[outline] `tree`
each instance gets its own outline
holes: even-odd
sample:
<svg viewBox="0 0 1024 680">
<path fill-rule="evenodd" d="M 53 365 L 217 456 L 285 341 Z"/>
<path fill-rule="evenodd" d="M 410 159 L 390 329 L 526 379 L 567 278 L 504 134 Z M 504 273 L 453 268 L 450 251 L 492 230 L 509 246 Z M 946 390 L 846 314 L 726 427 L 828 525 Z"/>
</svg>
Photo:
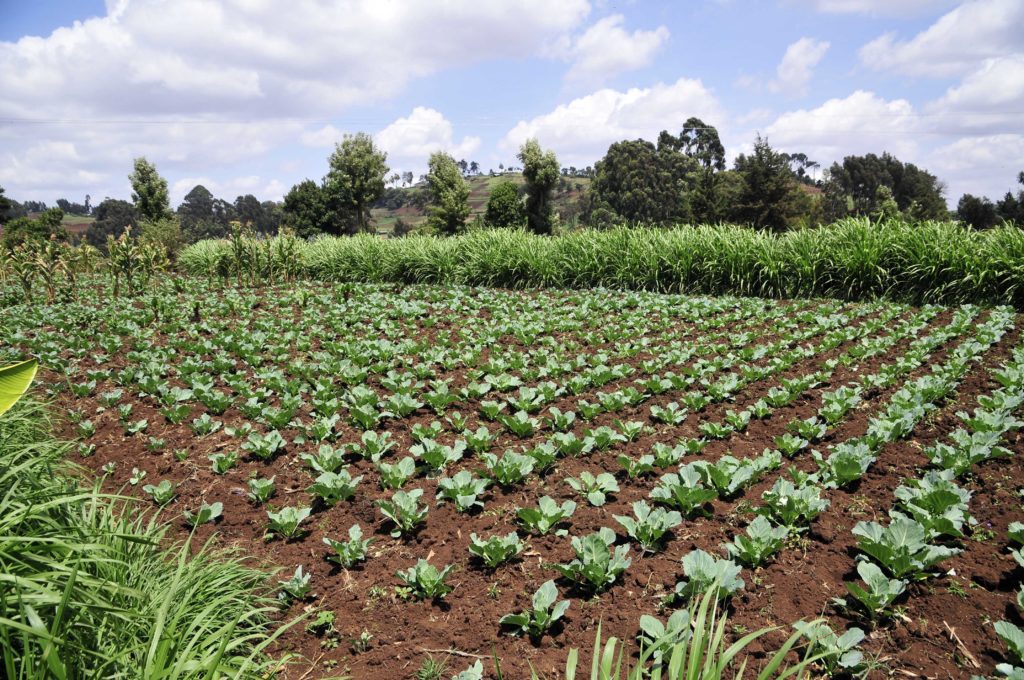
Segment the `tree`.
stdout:
<svg viewBox="0 0 1024 680">
<path fill-rule="evenodd" d="M 431 154 L 428 164 L 427 188 L 430 198 L 428 224 L 430 228 L 441 234 L 452 235 L 463 230 L 470 211 L 468 200 L 470 189 L 461 172 L 461 166 L 449 154 L 439 151 Z"/>
<path fill-rule="evenodd" d="M 298 236 L 306 238 L 325 233 L 341 233 L 335 229 L 334 218 L 329 206 L 329 198 L 325 190 L 313 180 L 306 179 L 292 187 L 284 199 L 282 224 L 293 230 Z"/>
<path fill-rule="evenodd" d="M 134 171 L 128 176 L 132 186 L 132 199 L 142 219 L 159 220 L 171 216 L 167 181 L 159 175 L 154 165 L 149 162 L 143 157 L 134 159 Z"/>
<path fill-rule="evenodd" d="M 986 197 L 976 197 L 970 194 L 964 194 L 959 200 L 956 213 L 956 218 L 974 229 L 986 229 L 995 226 L 999 221 L 999 215 L 995 204 Z"/>
<path fill-rule="evenodd" d="M 526 185 L 526 212 L 528 229 L 537 234 L 551 234 L 553 230 L 552 208 L 551 201 L 553 190 L 559 180 L 559 164 L 553 151 L 544 152 L 536 139 L 529 139 L 521 147 L 517 157 L 523 164 L 523 174 Z"/>
<path fill-rule="evenodd" d="M 724 217 L 725 209 L 719 190 L 720 175 L 725 169 L 725 151 L 716 128 L 695 117 L 686 119 L 679 135 L 675 137 L 666 131 L 661 132 L 658 139 L 658 150 L 668 158 L 673 158 L 679 154 L 689 159 L 696 168 L 681 165 L 675 160 L 678 169 L 673 173 L 678 176 L 683 168 L 689 174 L 687 199 L 689 217 L 698 222 L 716 222 Z"/>
<path fill-rule="evenodd" d="M 471 161 L 469 167 L 469 173 L 473 175 L 479 174 L 479 165 L 477 161 Z"/>
<path fill-rule="evenodd" d="M 485 213 L 485 221 L 489 226 L 497 228 L 519 228 L 525 225 L 525 213 L 523 203 L 520 197 L 518 184 L 510 180 L 503 180 L 496 183 L 489 195 Z"/>
<path fill-rule="evenodd" d="M 5 189 L 0 185 L 0 224 L 4 224 L 8 220 L 15 216 L 11 214 L 13 211 L 13 202 L 9 198 L 5 196 Z"/>
<path fill-rule="evenodd" d="M 267 208 L 275 206 L 272 202 L 261 203 L 256 197 L 250 194 L 237 197 L 232 207 L 234 218 L 244 224 L 251 224 L 256 233 L 273 235 L 277 232 L 278 221 L 274 219 L 273 212 Z"/>
<path fill-rule="evenodd" d="M 183 238 L 190 243 L 212 238 L 223 238 L 228 234 L 230 221 L 234 219 L 234 210 L 232 205 L 222 199 L 215 198 L 210 191 L 202 185 L 197 185 L 185 196 L 177 211 Z"/>
<path fill-rule="evenodd" d="M 329 160 L 330 169 L 324 183 L 324 188 L 338 223 L 345 226 L 349 233 L 369 230 L 369 206 L 382 195 L 385 189 L 385 178 L 388 174 L 387 155 L 384 151 L 377 149 L 371 136 L 365 133 L 358 133 L 354 135 L 346 135 L 342 142 L 338 143 Z"/>
<path fill-rule="evenodd" d="M 757 228 L 779 231 L 785 229 L 800 212 L 800 197 L 794 175 L 784 154 L 774 151 L 765 139 L 758 135 L 754 145 L 754 150 L 751 156 L 739 155 L 733 165 L 743 180 L 743 185 L 735 210 L 735 216 L 741 221 Z"/>
<path fill-rule="evenodd" d="M 35 218 L 19 217 L 9 221 L 5 226 L 0 245 L 9 250 L 24 243 L 45 241 L 53 237 L 63 241 L 67 240 L 69 235 L 62 225 L 64 214 L 60 208 L 52 208 L 44 211 Z"/>
<path fill-rule="evenodd" d="M 798 153 L 783 154 L 786 158 L 797 180 L 802 183 L 810 186 L 814 186 L 818 184 L 807 171 L 819 168 L 821 164 L 808 158 L 806 154 L 798 152 Z"/>
<path fill-rule="evenodd" d="M 1012 192 L 1008 191 L 1003 198 L 996 205 L 1000 219 L 1008 223 L 1012 223 L 1018 226 L 1024 227 L 1024 190 L 1018 192 L 1015 197 Z M 1020 184 L 1024 186 L 1024 170 L 1018 174 L 1017 180 Z"/>
<path fill-rule="evenodd" d="M 946 219 L 948 214 L 943 194 L 944 187 L 935 176 L 911 163 L 903 163 L 890 154 L 884 153 L 880 156 L 873 154 L 846 157 L 841 164 L 835 163 L 828 169 L 824 186 L 828 219 L 834 220 L 849 214 L 861 216 L 869 216 L 878 212 L 877 198 L 879 185 L 888 187 L 901 212 L 912 219 Z"/>
<path fill-rule="evenodd" d="M 87 243 L 105 252 L 107 245 L 107 235 L 118 239 L 126 228 L 138 226 L 139 220 L 138 212 L 132 203 L 123 200 L 106 198 L 94 210 L 95 221 L 89 227 L 85 235 Z"/>
<path fill-rule="evenodd" d="M 640 139 L 613 143 L 603 158 L 597 163 L 592 188 L 594 202 L 590 216 L 591 222 L 601 224 L 623 220 L 630 220 L 654 224 L 666 224 L 685 219 L 688 215 L 684 199 L 685 179 L 688 170 L 696 170 L 696 164 L 679 152 L 674 138 L 663 131 L 657 148 L 651 142 Z M 666 136 L 673 141 L 663 140 Z"/>
<path fill-rule="evenodd" d="M 173 259 L 185 243 L 184 237 L 179 220 L 175 217 L 169 217 L 159 220 L 144 220 L 140 221 L 139 235 L 140 239 L 163 247 L 166 252 Z"/>
</svg>

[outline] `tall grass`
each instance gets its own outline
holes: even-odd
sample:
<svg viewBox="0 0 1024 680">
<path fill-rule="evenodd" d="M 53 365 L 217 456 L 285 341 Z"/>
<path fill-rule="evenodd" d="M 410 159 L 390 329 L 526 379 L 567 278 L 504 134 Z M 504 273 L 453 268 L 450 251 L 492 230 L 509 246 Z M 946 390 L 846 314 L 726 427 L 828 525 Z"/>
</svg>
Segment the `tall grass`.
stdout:
<svg viewBox="0 0 1024 680">
<path fill-rule="evenodd" d="M 153 518 L 146 519 L 132 501 L 101 494 L 96 487 L 83 487 L 60 463 L 67 447 L 51 438 L 46 411 L 40 404 L 22 401 L 0 419 L 0 676 L 15 679 L 143 678 L 147 680 L 188 678 L 265 677 L 271 662 L 260 653 L 274 639 L 268 632 L 275 602 L 268 597 L 267 573 L 252 568 L 235 556 L 205 545 L 195 550 L 188 544 L 162 548 L 165 528 Z"/>
<path fill-rule="evenodd" d="M 349 282 L 442 283 L 519 288 L 552 287 L 575 288 L 602 287 L 702 294 L 729 294 L 774 297 L 830 297 L 856 300 L 886 298 L 907 302 L 1010 304 L 1024 309 L 1024 230 L 1009 226 L 974 232 L 956 223 L 895 221 L 876 225 L 866 220 L 848 219 L 825 227 L 775 234 L 727 225 L 656 229 L 637 226 L 601 231 L 577 231 L 554 237 L 540 237 L 517 231 L 478 231 L 451 238 L 420 236 L 389 240 L 367 235 L 345 238 L 325 238 L 302 244 L 303 272 L 309 278 Z M 183 250 L 178 261 L 189 274 L 214 276 L 216 254 L 227 247 L 226 242 L 204 241 Z"/>
</svg>

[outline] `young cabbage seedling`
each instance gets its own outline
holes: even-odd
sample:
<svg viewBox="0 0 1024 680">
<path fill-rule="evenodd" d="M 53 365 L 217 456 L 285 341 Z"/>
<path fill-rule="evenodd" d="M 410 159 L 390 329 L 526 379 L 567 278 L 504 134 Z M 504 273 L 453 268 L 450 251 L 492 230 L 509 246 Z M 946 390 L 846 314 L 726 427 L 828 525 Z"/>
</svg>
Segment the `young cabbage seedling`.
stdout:
<svg viewBox="0 0 1024 680">
<path fill-rule="evenodd" d="M 643 500 L 632 503 L 632 507 L 635 517 L 613 515 L 614 519 L 625 528 L 629 536 L 638 542 L 644 552 L 654 553 L 659 550 L 666 533 L 682 523 L 682 515 L 676 511 L 667 511 L 661 508 L 653 509 Z"/>
<path fill-rule="evenodd" d="M 525 528 L 530 532 L 542 535 L 546 534 L 558 524 L 572 516 L 576 509 L 576 503 L 571 500 L 566 500 L 560 505 L 549 496 L 544 496 L 539 499 L 537 508 L 522 508 L 517 511 L 517 517 Z"/>
<path fill-rule="evenodd" d="M 299 537 L 304 531 L 300 525 L 308 518 L 311 513 L 311 508 L 305 507 L 294 507 L 288 506 L 283 508 L 277 512 L 267 511 L 270 530 L 289 540 Z"/>
<path fill-rule="evenodd" d="M 143 491 L 150 495 L 156 504 L 160 506 L 168 505 L 176 496 L 176 492 L 174 484 L 169 480 L 162 480 L 159 484 L 155 485 L 148 484 L 143 487 Z"/>
<path fill-rule="evenodd" d="M 390 535 L 395 538 L 412 533 L 418 525 L 425 521 L 428 511 L 428 507 L 419 505 L 419 500 L 423 494 L 423 489 L 414 489 L 408 492 L 401 490 L 396 491 L 391 500 L 378 500 L 376 503 L 383 515 L 393 522 L 395 528 Z"/>
<path fill-rule="evenodd" d="M 212 522 L 221 516 L 223 509 L 223 504 L 218 502 L 211 504 L 202 503 L 199 509 L 194 513 L 188 510 L 183 511 L 183 515 L 186 521 L 190 526 L 195 527 L 205 523 Z"/>
<path fill-rule="evenodd" d="M 532 598 L 532 608 L 517 614 L 507 614 L 501 618 L 499 624 L 513 629 L 514 634 L 526 634 L 534 639 L 538 639 L 563 617 L 570 604 L 568 600 L 557 602 L 558 592 L 553 580 L 549 580 L 540 586 Z"/>
<path fill-rule="evenodd" d="M 493 569 L 521 554 L 525 547 L 514 530 L 505 536 L 494 535 L 485 540 L 481 539 L 473 532 L 470 537 L 471 541 L 469 548 L 469 552 L 485 564 L 488 568 Z"/>
<path fill-rule="evenodd" d="M 485 479 L 475 478 L 469 470 L 462 470 L 450 478 L 443 478 L 438 481 L 437 497 L 439 501 L 446 500 L 453 502 L 458 512 L 466 512 L 476 507 L 484 507 L 483 502 L 477 499 L 484 494 L 489 485 L 489 481 Z"/>
<path fill-rule="evenodd" d="M 582 538 L 573 536 L 572 546 L 577 558 L 566 564 L 554 564 L 548 565 L 564 577 L 572 581 L 585 590 L 596 593 L 605 590 L 613 584 L 620 574 L 630 566 L 632 560 L 626 557 L 630 546 L 624 545 L 613 547 L 615 540 L 615 531 L 603 526 L 599 531 Z"/>
<path fill-rule="evenodd" d="M 366 559 L 368 548 L 373 539 L 363 539 L 362 529 L 357 523 L 348 529 L 349 541 L 336 541 L 324 536 L 323 542 L 335 552 L 328 556 L 329 561 L 334 562 L 347 569 Z"/>
<path fill-rule="evenodd" d="M 591 472 L 581 471 L 579 479 L 569 477 L 563 480 L 576 491 L 585 497 L 590 504 L 596 507 L 604 505 L 608 497 L 620 491 L 618 485 L 611 473 L 601 473 L 595 477 Z"/>
<path fill-rule="evenodd" d="M 424 559 L 419 559 L 415 565 L 407 570 L 397 572 L 397 576 L 411 589 L 413 596 L 419 599 L 442 599 L 454 589 L 449 585 L 445 581 L 453 566 L 451 565 L 446 566 L 440 571 Z"/>
</svg>

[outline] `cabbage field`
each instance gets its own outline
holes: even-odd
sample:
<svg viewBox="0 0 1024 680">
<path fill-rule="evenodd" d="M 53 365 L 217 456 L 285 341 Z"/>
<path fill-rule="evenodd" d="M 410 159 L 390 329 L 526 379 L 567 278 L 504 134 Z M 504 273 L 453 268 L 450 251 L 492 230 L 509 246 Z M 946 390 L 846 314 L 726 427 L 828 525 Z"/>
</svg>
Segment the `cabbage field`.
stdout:
<svg viewBox="0 0 1024 680">
<path fill-rule="evenodd" d="M 811 654 L 816 674 L 916 677 L 1024 676 L 1024 514 L 1021 417 L 1024 412 L 1024 319 L 1013 308 L 696 296 L 604 290 L 509 290 L 460 286 L 301 282 L 260 288 L 165 277 L 137 297 L 114 297 L 105 282 L 82 277 L 78 298 L 42 305 L 9 304 L 1 309 L 0 348 L 41 359 L 39 383 L 66 416 L 62 437 L 76 441 L 71 457 L 103 480 L 103 489 L 141 499 L 176 539 L 236 548 L 258 566 L 279 570 L 273 580 L 281 623 L 302 616 L 267 649 L 272 658 L 297 657 L 279 677 L 480 677 L 562 676 L 573 648 L 587 674 L 596 634 L 625 641 L 625 663 L 667 664 L 671 643 L 692 635 L 692 603 L 708 592 L 728 618 L 724 631 L 729 641 L 772 625 L 745 649 L 755 669 L 797 632 L 791 662 Z"/>
</svg>

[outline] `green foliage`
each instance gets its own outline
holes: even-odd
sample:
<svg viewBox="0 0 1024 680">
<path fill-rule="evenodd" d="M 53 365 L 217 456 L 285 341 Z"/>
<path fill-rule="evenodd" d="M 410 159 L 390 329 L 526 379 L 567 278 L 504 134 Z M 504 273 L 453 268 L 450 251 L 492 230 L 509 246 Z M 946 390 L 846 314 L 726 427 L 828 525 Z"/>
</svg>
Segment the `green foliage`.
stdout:
<svg viewBox="0 0 1024 680">
<path fill-rule="evenodd" d="M 1024 306 L 1024 286 L 1018 274 L 1024 260 L 1024 234 L 1017 228 L 1001 227 L 978 232 L 945 222 L 890 222 L 879 224 L 849 219 L 822 228 L 791 231 L 778 235 L 727 225 L 664 229 L 624 228 L 605 231 L 581 230 L 549 239 L 518 231 L 482 230 L 443 240 L 424 236 L 399 239 L 358 238 L 320 240 L 299 245 L 303 275 L 325 281 L 383 283 L 439 283 L 520 288 L 579 288 L 600 287 L 667 292 L 684 290 L 691 294 L 758 296 L 778 298 L 825 297 L 856 300 L 884 297 L 916 304 L 978 302 Z M 217 276 L 217 261 L 229 245 L 206 242 L 187 247 L 178 257 L 183 269 L 195 275 Z M 654 266 L 665 261 L 674 263 L 670 270 Z"/>
<path fill-rule="evenodd" d="M 786 229 L 800 212 L 798 205 L 800 192 L 786 156 L 772 149 L 766 140 L 758 136 L 755 142 L 753 152 L 750 156 L 742 154 L 735 160 L 735 169 L 743 179 L 743 187 L 734 210 L 739 221 L 757 228 L 778 231 Z"/>
<path fill-rule="evenodd" d="M 219 502 L 208 504 L 204 502 L 200 506 L 195 512 L 188 510 L 183 511 L 183 516 L 187 524 L 193 527 L 216 521 L 221 515 L 223 511 L 223 504 Z"/>
<path fill-rule="evenodd" d="M 557 525 L 573 515 L 576 509 L 576 503 L 570 500 L 566 500 L 560 505 L 549 496 L 542 496 L 538 501 L 538 508 L 522 508 L 517 511 L 517 518 L 528 531 L 542 535 L 546 534 Z"/>
<path fill-rule="evenodd" d="M 632 560 L 626 557 L 630 546 L 622 545 L 613 547 L 615 540 L 615 532 L 603 526 L 599 531 L 582 538 L 572 537 L 572 546 L 577 558 L 566 564 L 554 564 L 548 565 L 582 588 L 591 592 L 599 592 L 605 590 L 613 584 L 620 574 L 630 566 Z"/>
<path fill-rule="evenodd" d="M 442 599 L 454 589 L 446 583 L 446 578 L 454 567 L 449 565 L 440 570 L 425 560 L 419 559 L 414 566 L 406 570 L 399 570 L 396 575 L 411 589 L 413 596 L 419 599 Z"/>
<path fill-rule="evenodd" d="M 928 578 L 928 570 L 943 560 L 959 553 L 959 549 L 943 546 L 928 544 L 928 533 L 925 527 L 914 520 L 898 515 L 886 526 L 873 522 L 858 522 L 852 530 L 858 541 L 858 547 L 872 558 L 895 578 L 909 577 L 916 579 Z"/>
<path fill-rule="evenodd" d="M 557 621 L 563 617 L 570 604 L 568 600 L 556 602 L 558 594 L 557 589 L 553 580 L 549 580 L 540 586 L 532 597 L 532 608 L 519 614 L 507 614 L 500 619 L 500 625 L 513 628 L 515 633 L 526 634 L 535 639 L 539 638 L 553 626 Z"/>
<path fill-rule="evenodd" d="M 771 522 L 762 515 L 758 515 L 746 528 L 745 534 L 737 534 L 731 543 L 723 546 L 731 557 L 750 567 L 755 567 L 761 565 L 772 555 L 780 550 L 789 534 L 789 530 L 784 526 L 772 526 Z"/>
<path fill-rule="evenodd" d="M 277 511 L 267 511 L 269 529 L 287 539 L 296 539 L 306 531 L 301 526 L 311 514 L 311 507 L 300 507 L 286 506 Z"/>
<path fill-rule="evenodd" d="M 171 216 L 167 181 L 159 175 L 154 165 L 142 157 L 134 159 L 134 170 L 128 177 L 132 187 L 132 199 L 141 218 L 148 220 L 155 221 L 166 219 Z"/>
<path fill-rule="evenodd" d="M 581 471 L 579 479 L 568 477 L 564 481 L 584 497 L 593 506 L 598 507 L 604 505 L 608 496 L 619 492 L 619 487 L 613 476 L 609 473 L 601 473 L 596 476 L 587 471 Z"/>
<path fill-rule="evenodd" d="M 474 556 L 480 559 L 488 568 L 493 569 L 519 555 L 525 548 L 515 531 L 503 536 L 498 535 L 492 536 L 485 540 L 478 538 L 475 533 L 471 533 L 469 551 Z"/>
<path fill-rule="evenodd" d="M 336 147 L 329 160 L 330 169 L 324 181 L 324 189 L 330 206 L 341 217 L 340 221 L 348 225 L 348 234 L 369 231 L 369 217 L 370 205 L 384 193 L 385 179 L 388 173 L 387 154 L 375 146 L 372 136 L 365 133 L 356 133 L 345 137 Z"/>
<path fill-rule="evenodd" d="M 860 561 L 857 566 L 857 571 L 864 584 L 864 588 L 856 583 L 845 583 L 846 587 L 856 603 L 860 605 L 869 618 L 873 620 L 888 613 L 891 605 L 905 590 L 908 581 L 897 579 L 889 579 L 876 564 L 868 561 Z M 837 598 L 837 603 L 844 608 L 849 606 L 845 599 Z"/>
<path fill-rule="evenodd" d="M 395 529 L 390 533 L 394 537 L 411 534 L 419 524 L 425 521 L 428 511 L 428 507 L 418 505 L 423 493 L 422 489 L 414 489 L 408 492 L 400 490 L 396 491 L 391 500 L 377 500 L 376 504 L 381 510 L 382 514 L 394 523 Z"/>
<path fill-rule="evenodd" d="M 489 480 L 475 478 L 471 472 L 463 469 L 450 478 L 442 478 L 438 480 L 437 498 L 451 501 L 459 512 L 466 512 L 476 507 L 482 508 L 484 504 L 479 499 L 485 492 L 489 484 Z"/>
<path fill-rule="evenodd" d="M 674 591 L 676 596 L 687 598 L 699 597 L 703 594 L 712 593 L 719 599 L 730 596 L 744 588 L 744 582 L 739 576 L 743 568 L 730 560 L 718 558 L 702 550 L 698 549 L 690 552 L 682 558 L 682 569 L 686 579 L 677 583 Z"/>
<path fill-rule="evenodd" d="M 328 556 L 329 560 L 336 563 L 342 567 L 348 569 L 365 560 L 369 546 L 374 539 L 370 538 L 364 540 L 362 529 L 357 523 L 348 529 L 349 540 L 345 541 L 339 541 L 324 537 L 323 541 L 333 552 Z"/>
<path fill-rule="evenodd" d="M 503 180 L 496 183 L 491 190 L 488 199 L 484 218 L 487 225 L 496 228 L 519 228 L 526 226 L 526 217 L 524 205 L 519 193 L 519 187 L 515 182 L 508 180 Z"/>
<path fill-rule="evenodd" d="M 523 174 L 526 184 L 526 201 L 525 208 L 528 229 L 535 234 L 543 235 L 553 233 L 553 210 L 551 205 L 552 195 L 560 175 L 558 161 L 553 151 L 543 152 L 537 139 L 529 139 L 521 146 L 517 157 L 523 165 Z"/>
<path fill-rule="evenodd" d="M 468 200 L 470 190 L 454 158 L 445 152 L 438 151 L 431 154 L 428 164 L 428 172 L 426 177 L 427 189 L 430 199 L 428 210 L 428 226 L 439 234 L 446 235 L 453 235 L 463 230 L 470 211 Z"/>
<path fill-rule="evenodd" d="M 634 517 L 613 515 L 614 519 L 625 528 L 629 536 L 638 542 L 642 549 L 646 552 L 654 553 L 660 549 L 663 539 L 668 532 L 682 523 L 682 515 L 676 511 L 667 511 L 661 508 L 652 509 L 645 501 L 637 501 L 632 504 Z"/>
</svg>

